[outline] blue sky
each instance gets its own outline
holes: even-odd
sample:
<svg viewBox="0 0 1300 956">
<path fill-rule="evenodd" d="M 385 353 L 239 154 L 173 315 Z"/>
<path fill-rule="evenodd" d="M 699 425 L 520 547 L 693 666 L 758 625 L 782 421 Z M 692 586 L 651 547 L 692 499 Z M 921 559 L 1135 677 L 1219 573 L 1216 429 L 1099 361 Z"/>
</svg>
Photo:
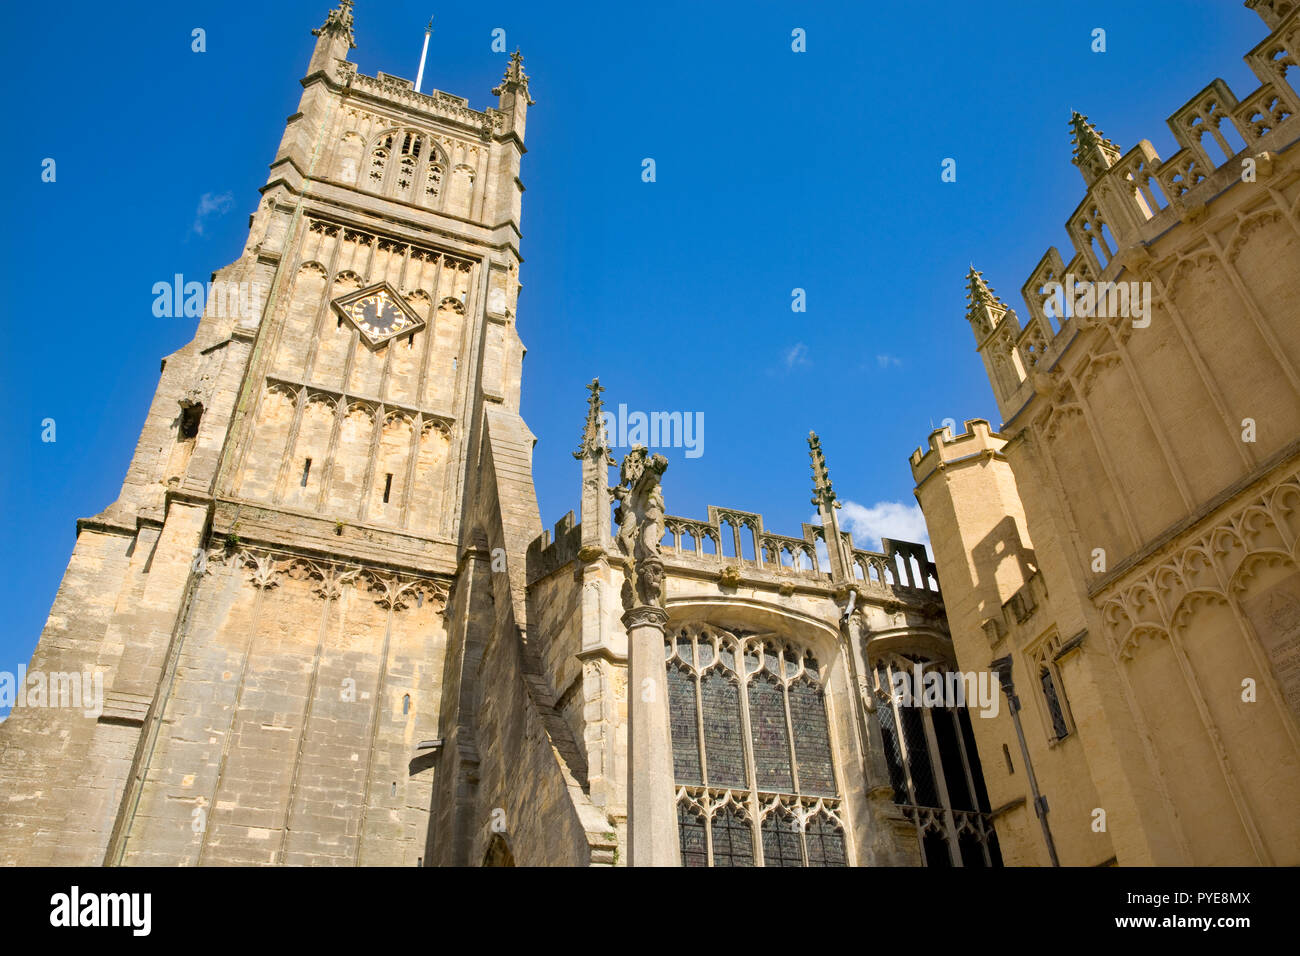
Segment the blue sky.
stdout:
<svg viewBox="0 0 1300 956">
<path fill-rule="evenodd" d="M 568 455 L 579 439 L 587 380 L 599 374 L 612 405 L 704 413 L 704 455 L 690 459 L 673 449 L 664 487 L 669 513 L 702 518 L 709 503 L 762 512 L 769 530 L 793 535 L 812 514 L 806 432 L 816 428 L 852 528 L 905 535 L 916 527 L 908 456 L 942 420 L 997 416 L 964 316 L 964 275 L 972 259 L 999 293 L 1019 309 L 1018 288 L 1048 246 L 1065 244 L 1064 221 L 1084 194 L 1070 156 L 1068 114 L 1078 108 L 1124 149 L 1147 137 L 1165 157 L 1175 150 L 1164 119 L 1217 75 L 1242 96 L 1257 86 L 1240 57 L 1267 32 L 1237 0 L 1063 3 L 816 3 L 490 4 L 458 5 L 359 0 L 354 58 L 362 72 L 414 76 L 426 19 L 437 16 L 424 83 L 486 107 L 507 59 L 489 48 L 494 27 L 524 51 L 535 103 L 528 120 L 519 329 L 527 347 L 522 411 L 538 439 L 534 473 L 545 526 L 578 505 L 579 465 Z M 326 0 L 283 0 L 277 3 L 23 4 L 8 11 L 1 49 L 9 69 L 10 134 L 3 155 L 3 392 L 0 544 L 8 561 L 1 583 L 0 670 L 29 659 L 75 541 L 75 519 L 97 513 L 116 497 L 165 356 L 190 339 L 196 319 L 153 317 L 151 286 L 178 273 L 201 280 L 236 257 L 286 118 L 292 114 Z M 957 159 L 957 183 L 940 183 L 943 158 Z M 807 313 L 791 312 L 792 289 L 806 289 Z M 1107 52 L 1091 53 L 1091 31 L 1107 30 Z M 641 182 L 642 159 L 656 159 L 657 182 Z M 193 28 L 206 30 L 207 52 L 191 52 Z M 793 28 L 806 30 L 807 52 L 791 52 Z M 57 181 L 41 182 L 43 158 L 56 159 Z M 40 441 L 44 418 L 56 419 L 56 442 Z"/>
</svg>

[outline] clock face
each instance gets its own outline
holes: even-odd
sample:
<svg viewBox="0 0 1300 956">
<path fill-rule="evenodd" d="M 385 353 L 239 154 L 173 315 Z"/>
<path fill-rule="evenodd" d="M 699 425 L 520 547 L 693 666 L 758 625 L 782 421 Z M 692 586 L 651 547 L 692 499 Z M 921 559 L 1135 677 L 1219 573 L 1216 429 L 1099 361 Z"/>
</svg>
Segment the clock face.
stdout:
<svg viewBox="0 0 1300 956">
<path fill-rule="evenodd" d="M 420 324 L 418 317 L 402 302 L 398 294 L 385 283 L 377 285 L 343 297 L 335 301 L 335 307 L 343 317 L 348 318 L 373 345 L 396 335 L 412 330 Z"/>
</svg>

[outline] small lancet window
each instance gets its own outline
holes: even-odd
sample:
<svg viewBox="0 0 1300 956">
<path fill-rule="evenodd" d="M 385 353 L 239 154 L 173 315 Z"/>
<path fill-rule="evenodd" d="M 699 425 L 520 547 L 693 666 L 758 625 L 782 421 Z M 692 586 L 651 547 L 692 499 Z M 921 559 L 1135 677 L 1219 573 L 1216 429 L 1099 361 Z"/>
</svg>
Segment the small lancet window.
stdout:
<svg viewBox="0 0 1300 956">
<path fill-rule="evenodd" d="M 1048 667 L 1044 666 L 1040 669 L 1040 680 L 1047 705 L 1055 738 L 1059 740 L 1068 736 L 1069 732 L 1063 709 L 1053 676 Z"/>
<path fill-rule="evenodd" d="M 312 462 L 312 458 L 306 458 L 301 478 L 301 487 L 306 487 L 307 485 Z"/>
<path fill-rule="evenodd" d="M 402 711 L 403 715 L 409 714 L 410 706 L 410 694 L 405 694 L 403 700 Z"/>
<path fill-rule="evenodd" d="M 393 475 L 390 473 L 386 474 L 385 485 L 383 495 L 383 503 L 389 503 Z"/>
</svg>

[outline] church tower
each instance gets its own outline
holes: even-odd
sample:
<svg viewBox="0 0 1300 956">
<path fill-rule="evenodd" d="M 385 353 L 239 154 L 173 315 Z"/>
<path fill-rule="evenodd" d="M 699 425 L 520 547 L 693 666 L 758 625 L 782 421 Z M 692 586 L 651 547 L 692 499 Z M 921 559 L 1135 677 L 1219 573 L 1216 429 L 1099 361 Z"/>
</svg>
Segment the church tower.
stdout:
<svg viewBox="0 0 1300 956">
<path fill-rule="evenodd" d="M 464 516 L 479 503 L 485 453 L 529 462 L 532 440 L 518 415 L 523 346 L 515 327 L 520 265 L 521 161 L 530 83 L 516 51 L 488 109 L 381 72 L 367 77 L 347 58 L 355 45 L 351 0 L 343 0 L 317 30 L 298 110 L 288 120 L 238 260 L 216 273 L 193 342 L 163 360 L 161 378 L 119 497 L 99 515 L 79 521 L 76 547 L 31 664 L 32 673 L 101 673 L 103 707 L 17 706 L 0 730 L 4 764 L 0 861 L 6 864 L 416 864 L 424 858 L 433 771 L 444 732 L 440 713 L 452 597 L 464 557 Z M 518 521 L 530 533 L 538 532 L 535 501 Z"/>
</svg>

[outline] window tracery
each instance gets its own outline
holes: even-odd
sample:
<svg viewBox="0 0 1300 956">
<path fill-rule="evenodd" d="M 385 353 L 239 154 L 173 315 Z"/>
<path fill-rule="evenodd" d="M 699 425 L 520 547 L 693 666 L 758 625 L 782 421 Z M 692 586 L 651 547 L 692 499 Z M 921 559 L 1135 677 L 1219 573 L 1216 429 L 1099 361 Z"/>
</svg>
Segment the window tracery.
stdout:
<svg viewBox="0 0 1300 956">
<path fill-rule="evenodd" d="M 678 626 L 664 641 L 675 779 L 678 789 L 678 830 L 683 866 L 847 866 L 847 849 L 834 769 L 824 687 L 825 670 L 810 651 L 782 638 L 728 632 L 707 624 Z"/>
<path fill-rule="evenodd" d="M 443 182 L 446 166 L 438 145 L 432 137 L 414 130 L 400 130 L 383 133 L 371 147 L 366 183 L 368 190 L 409 202 L 417 202 L 433 208 L 440 208 L 443 197 Z"/>
<path fill-rule="evenodd" d="M 903 676 L 912 687 L 919 667 L 921 673 L 934 670 L 944 674 L 948 668 L 917 655 L 892 656 L 875 664 L 876 713 L 883 738 L 886 761 L 897 804 L 915 827 L 926 866 L 1001 866 L 1001 860 L 967 706 L 918 705 L 919 689 L 914 690 L 913 703 L 893 692 Z"/>
</svg>

